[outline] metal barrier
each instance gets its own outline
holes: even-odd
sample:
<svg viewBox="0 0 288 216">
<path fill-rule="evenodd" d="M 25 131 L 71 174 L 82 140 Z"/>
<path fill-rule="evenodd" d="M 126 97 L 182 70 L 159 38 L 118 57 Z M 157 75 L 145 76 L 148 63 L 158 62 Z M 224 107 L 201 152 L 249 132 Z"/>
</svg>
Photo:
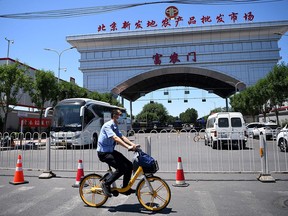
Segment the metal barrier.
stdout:
<svg viewBox="0 0 288 216">
<path fill-rule="evenodd" d="M 44 168 L 46 156 L 46 142 L 48 137 L 46 133 L 18 133 L 15 132 L 11 133 L 0 133 L 0 168 L 9 169 L 15 167 L 17 160 L 18 155 L 21 154 L 24 162 L 27 169 L 36 170 L 43 170 Z"/>
<path fill-rule="evenodd" d="M 269 172 L 268 165 L 268 157 L 267 144 L 266 140 L 267 136 L 265 132 L 260 132 L 259 137 L 260 143 L 260 147 L 259 151 L 261 159 L 261 162 L 262 170 L 258 178 L 258 180 L 265 182 L 275 182 L 275 180 L 271 175 Z"/>
<path fill-rule="evenodd" d="M 163 130 L 159 132 L 152 130 L 149 134 L 142 131 L 129 131 L 127 136 L 136 143 L 141 144 L 143 150 L 151 154 L 158 162 L 160 172 L 175 172 L 177 167 L 177 161 L 178 157 L 182 157 L 183 168 L 185 172 L 206 173 L 259 173 L 263 172 L 260 151 L 260 143 L 261 139 L 256 139 L 248 138 L 245 148 L 240 148 L 229 143 L 223 146 L 219 143 L 221 147 L 214 149 L 205 143 L 205 132 L 193 130 L 188 131 L 184 130 L 177 131 L 173 130 L 169 131 Z M 78 148 L 67 148 L 67 146 L 51 146 L 50 140 L 47 134 L 31 133 L 24 134 L 18 133 L 5 133 L 0 135 L 1 140 L 0 157 L 0 169 L 15 169 L 18 154 L 22 154 L 23 168 L 33 170 L 40 170 L 49 175 L 53 172 L 60 171 L 73 171 L 77 170 L 78 160 L 82 160 L 85 171 L 106 171 L 107 165 L 99 161 L 96 150 L 93 146 L 82 146 Z M 280 152 L 277 141 L 274 139 L 267 141 L 267 156 L 265 159 L 268 165 L 270 173 L 280 172 L 288 172 L 288 157 L 287 152 Z M 127 158 L 132 159 L 133 153 L 128 151 L 122 147 L 116 145 L 116 149 L 123 153 Z"/>
</svg>

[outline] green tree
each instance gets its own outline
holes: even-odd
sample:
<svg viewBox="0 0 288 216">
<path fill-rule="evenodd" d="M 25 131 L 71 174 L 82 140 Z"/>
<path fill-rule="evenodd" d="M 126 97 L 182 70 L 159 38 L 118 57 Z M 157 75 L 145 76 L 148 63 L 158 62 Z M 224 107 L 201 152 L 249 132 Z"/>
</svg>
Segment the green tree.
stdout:
<svg viewBox="0 0 288 216">
<path fill-rule="evenodd" d="M 167 120 L 167 124 L 173 124 L 177 118 L 178 117 L 171 116 L 173 115 L 168 115 Z"/>
<path fill-rule="evenodd" d="M 255 86 L 250 86 L 252 87 L 249 87 L 240 93 L 238 94 L 236 94 L 231 97 L 230 98 L 230 104 L 233 108 L 234 111 L 240 112 L 244 115 L 250 115 L 254 117 L 255 115 L 259 113 L 259 106 L 258 104 L 262 102 L 259 102 L 260 98 Z"/>
<path fill-rule="evenodd" d="M 144 106 L 142 110 L 136 117 L 136 118 L 139 122 L 142 121 L 147 122 L 158 121 L 162 124 L 167 123 L 168 118 L 168 114 L 167 110 L 162 104 L 158 103 L 149 103 L 145 105 Z"/>
<path fill-rule="evenodd" d="M 1 95 L 0 98 L 1 108 L 3 112 L 4 115 L 4 119 L 2 115 L 1 117 L 3 120 L 3 126 L 2 130 L 6 132 L 6 127 L 7 119 L 8 115 L 13 109 L 10 108 L 11 105 L 16 105 L 20 99 L 22 95 L 21 93 L 20 95 L 20 90 L 23 92 L 27 92 L 29 87 L 31 86 L 31 78 L 25 73 L 28 71 L 28 67 L 24 65 L 21 65 L 17 62 L 13 64 L 4 65 L 0 65 L 0 91 Z"/>
<path fill-rule="evenodd" d="M 275 66 L 271 72 L 267 75 L 267 80 L 269 80 L 268 88 L 268 92 L 270 105 L 271 107 L 275 108 L 275 113 L 277 121 L 278 125 L 279 123 L 278 112 L 277 108 L 281 107 L 284 101 L 287 100 L 288 96 L 287 90 L 288 88 L 288 84 L 287 80 L 288 74 L 288 66 L 283 63 L 280 64 Z"/>
<path fill-rule="evenodd" d="M 231 97 L 230 99 L 230 103 L 234 110 L 241 112 L 245 115 L 248 114 L 254 116 L 260 113 L 264 114 L 264 119 L 266 119 L 266 114 L 274 107 L 278 125 L 279 123 L 278 116 L 278 112 L 277 108 L 282 106 L 283 102 L 287 100 L 288 96 L 288 67 L 283 63 L 275 66 L 272 71 L 270 71 L 266 77 L 261 79 L 253 86 L 249 87 L 240 93 Z"/>
<path fill-rule="evenodd" d="M 226 108 L 225 107 L 221 108 L 222 107 L 217 107 L 213 109 L 209 112 L 212 113 L 222 112 L 226 110 Z M 208 116 L 209 116 L 209 115 L 208 114 Z"/>
<path fill-rule="evenodd" d="M 195 124 L 198 117 L 198 113 L 195 109 L 191 108 L 189 108 L 184 112 L 180 113 L 180 120 L 184 123 L 191 123 Z"/>
<path fill-rule="evenodd" d="M 255 85 L 255 86 L 252 87 L 254 91 L 253 90 L 254 100 L 254 107 L 257 111 L 256 110 L 255 115 L 261 113 L 264 115 L 264 119 L 266 119 L 266 113 L 270 111 L 271 109 L 268 105 L 269 98 L 268 87 L 270 81 L 269 81 L 266 77 L 259 80 L 258 81 Z"/>
<path fill-rule="evenodd" d="M 101 100 L 105 102 L 107 102 L 113 105 L 119 106 L 121 105 L 116 99 L 113 95 L 112 93 L 102 93 L 101 96 Z"/>
<path fill-rule="evenodd" d="M 77 94 L 78 96 L 77 97 L 83 98 L 87 98 L 89 95 L 89 90 L 85 89 L 87 88 L 81 88 L 83 87 L 76 86 L 78 93 Z"/>
<path fill-rule="evenodd" d="M 101 93 L 95 92 L 90 92 L 88 96 L 90 98 L 96 100 L 101 101 L 102 99 Z"/>
<path fill-rule="evenodd" d="M 106 102 L 112 104 L 112 105 L 121 106 L 121 105 L 113 95 L 112 93 L 102 93 L 94 92 L 90 92 L 88 96 L 89 98 L 100 101 Z"/>
<path fill-rule="evenodd" d="M 55 95 L 58 95 L 59 91 L 58 90 L 58 84 L 53 72 L 52 71 L 38 70 L 35 73 L 35 79 L 33 84 L 33 88 L 31 88 L 30 95 L 32 101 L 36 106 L 39 110 L 40 112 L 39 118 L 40 122 L 42 121 L 42 117 L 43 113 L 44 105 L 46 102 L 50 102 L 55 104 L 57 102 L 57 98 L 55 98 Z M 41 132 L 41 123 L 40 125 L 39 132 Z"/>
<path fill-rule="evenodd" d="M 86 98 L 88 95 L 88 90 L 85 89 L 80 87 L 73 83 L 67 82 L 63 81 L 65 82 L 61 82 L 58 84 L 58 88 L 57 101 L 60 101 L 64 99 L 71 98 L 78 98 L 76 97 L 82 98 Z"/>
</svg>

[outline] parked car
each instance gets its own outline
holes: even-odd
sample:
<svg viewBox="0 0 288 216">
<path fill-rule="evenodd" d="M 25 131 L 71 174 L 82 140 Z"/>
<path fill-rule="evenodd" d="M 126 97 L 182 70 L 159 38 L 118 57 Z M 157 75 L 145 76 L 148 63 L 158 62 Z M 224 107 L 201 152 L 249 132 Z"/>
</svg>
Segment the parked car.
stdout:
<svg viewBox="0 0 288 216">
<path fill-rule="evenodd" d="M 253 123 L 249 123 L 246 125 L 246 129 L 247 131 L 248 137 L 253 137 L 253 129 L 258 127 L 261 126 L 262 128 L 263 124 L 264 123 L 256 122 L 251 122 Z"/>
<path fill-rule="evenodd" d="M 268 122 L 269 123 L 264 123 L 259 125 L 253 129 L 252 133 L 252 137 L 255 138 L 259 138 L 261 132 L 266 135 L 266 138 L 267 140 L 276 139 L 278 125 L 274 123 Z"/>
<path fill-rule="evenodd" d="M 7 136 L 6 136 L 0 140 L 0 146 L 3 147 L 13 147 L 15 145 L 13 137 Z"/>
<path fill-rule="evenodd" d="M 221 149 L 223 145 L 236 145 L 240 149 L 245 149 L 246 146 L 247 136 L 245 124 L 242 114 L 239 112 L 218 112 L 220 113 L 215 113 L 209 116 L 207 119 L 205 134 L 205 145 L 211 145 L 213 149 Z"/>
<path fill-rule="evenodd" d="M 281 152 L 288 152 L 288 130 L 287 125 L 282 129 L 281 129 L 277 136 L 277 144 Z"/>
</svg>

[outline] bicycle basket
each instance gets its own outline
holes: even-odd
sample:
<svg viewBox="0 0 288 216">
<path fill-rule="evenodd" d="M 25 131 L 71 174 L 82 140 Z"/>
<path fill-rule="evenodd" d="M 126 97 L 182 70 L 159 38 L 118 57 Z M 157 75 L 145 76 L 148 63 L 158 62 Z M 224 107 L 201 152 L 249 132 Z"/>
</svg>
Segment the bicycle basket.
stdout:
<svg viewBox="0 0 288 216">
<path fill-rule="evenodd" d="M 145 174 L 146 173 L 156 173 L 159 169 L 158 163 L 157 160 L 154 160 L 153 164 L 149 167 L 142 167 Z"/>
<path fill-rule="evenodd" d="M 149 155 L 143 152 L 143 151 L 139 151 L 135 153 L 136 155 L 136 157 L 134 157 L 133 166 L 133 171 L 135 172 L 138 168 L 140 165 L 143 169 L 144 173 L 156 173 L 159 169 L 158 162 L 153 158 Z"/>
<path fill-rule="evenodd" d="M 156 159 L 150 167 L 143 167 L 142 165 L 143 172 L 147 174 L 152 174 L 156 173 L 159 169 L 158 162 L 157 163 Z M 139 163 L 136 161 L 134 161 L 133 164 L 133 172 L 135 173 L 139 166 Z"/>
</svg>

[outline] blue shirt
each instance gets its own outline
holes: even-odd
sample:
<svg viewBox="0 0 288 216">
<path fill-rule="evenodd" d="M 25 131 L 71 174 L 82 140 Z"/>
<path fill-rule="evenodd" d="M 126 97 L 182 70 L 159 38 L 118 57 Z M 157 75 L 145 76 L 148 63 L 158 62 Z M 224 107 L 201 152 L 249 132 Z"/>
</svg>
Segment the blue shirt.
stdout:
<svg viewBox="0 0 288 216">
<path fill-rule="evenodd" d="M 115 147 L 116 143 L 113 139 L 113 135 L 114 137 L 115 135 L 121 138 L 122 136 L 122 134 L 118 128 L 117 124 L 111 119 L 111 120 L 105 123 L 104 124 L 101 129 L 100 132 L 98 140 L 97 151 L 100 152 L 113 152 Z"/>
</svg>

